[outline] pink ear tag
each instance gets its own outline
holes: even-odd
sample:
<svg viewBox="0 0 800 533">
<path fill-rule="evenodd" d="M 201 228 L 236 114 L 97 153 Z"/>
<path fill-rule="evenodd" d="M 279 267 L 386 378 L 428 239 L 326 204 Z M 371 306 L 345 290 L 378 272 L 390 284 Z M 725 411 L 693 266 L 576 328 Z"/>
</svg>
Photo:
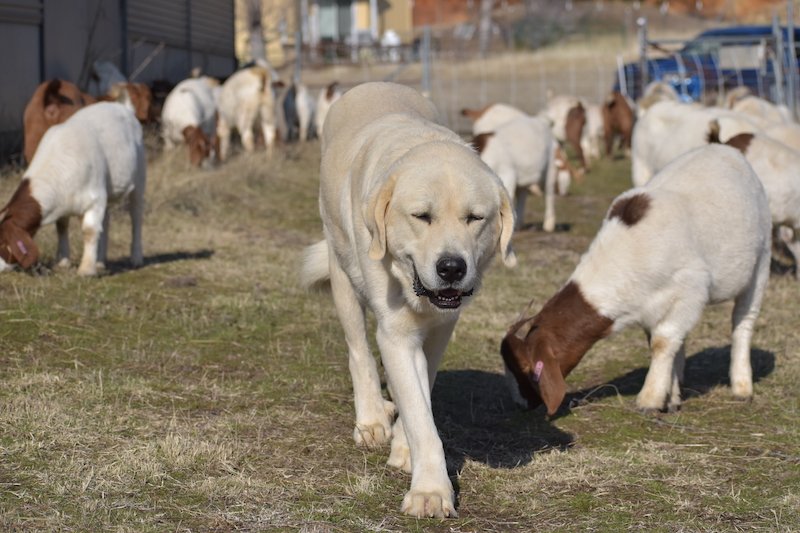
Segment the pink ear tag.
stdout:
<svg viewBox="0 0 800 533">
<path fill-rule="evenodd" d="M 23 255 L 27 255 L 28 253 L 28 251 L 24 244 L 21 240 L 18 240 L 16 243 Z"/>
<path fill-rule="evenodd" d="M 542 360 L 536 362 L 534 369 L 534 381 L 539 382 L 543 369 L 544 364 Z"/>
</svg>

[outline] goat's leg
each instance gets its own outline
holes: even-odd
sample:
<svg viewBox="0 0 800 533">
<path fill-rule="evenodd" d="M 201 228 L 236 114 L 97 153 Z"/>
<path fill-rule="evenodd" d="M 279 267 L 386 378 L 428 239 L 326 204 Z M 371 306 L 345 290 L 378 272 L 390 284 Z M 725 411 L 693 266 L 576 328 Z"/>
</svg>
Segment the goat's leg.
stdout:
<svg viewBox="0 0 800 533">
<path fill-rule="evenodd" d="M 752 380 L 751 353 L 751 339 L 754 325 L 758 315 L 769 275 L 770 255 L 770 250 L 767 248 L 759 259 L 758 265 L 753 274 L 753 278 L 747 288 L 736 298 L 732 315 L 732 335 L 731 358 L 729 374 L 732 392 L 735 397 L 742 399 L 750 399 L 753 394 Z"/>
<path fill-rule="evenodd" d="M 57 261 L 57 266 L 64 268 L 69 267 L 70 263 L 69 229 L 69 217 L 62 217 L 56 221 L 56 227 L 58 240 Z"/>
<path fill-rule="evenodd" d="M 82 222 L 83 242 L 83 252 L 81 261 L 78 270 L 78 274 L 84 276 L 92 276 L 97 274 L 97 264 L 98 246 L 101 234 L 103 230 L 103 221 L 106 209 L 106 201 L 103 199 L 83 214 Z"/>
</svg>

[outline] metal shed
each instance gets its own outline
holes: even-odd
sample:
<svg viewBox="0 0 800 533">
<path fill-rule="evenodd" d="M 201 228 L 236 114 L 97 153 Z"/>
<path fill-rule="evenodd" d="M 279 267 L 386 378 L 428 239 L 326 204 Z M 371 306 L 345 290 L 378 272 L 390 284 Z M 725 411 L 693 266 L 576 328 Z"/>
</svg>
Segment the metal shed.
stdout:
<svg viewBox="0 0 800 533">
<path fill-rule="evenodd" d="M 187 77 L 195 66 L 211 76 L 226 77 L 236 69 L 234 41 L 234 0 L 64 0 L 0 0 L 0 90 L 0 161 L 6 161 L 21 151 L 23 110 L 35 87 L 44 80 L 57 77 L 75 82 L 83 89 L 88 89 L 92 66 L 96 60 L 110 61 L 133 81 L 149 83 L 159 79 L 173 84 Z"/>
</svg>

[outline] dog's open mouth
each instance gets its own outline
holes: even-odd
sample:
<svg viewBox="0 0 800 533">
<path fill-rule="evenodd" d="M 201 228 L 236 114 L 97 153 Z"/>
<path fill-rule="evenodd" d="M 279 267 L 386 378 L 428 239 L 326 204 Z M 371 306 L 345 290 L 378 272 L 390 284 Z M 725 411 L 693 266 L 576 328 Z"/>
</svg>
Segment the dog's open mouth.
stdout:
<svg viewBox="0 0 800 533">
<path fill-rule="evenodd" d="M 414 273 L 413 288 L 416 295 L 422 297 L 427 297 L 434 306 L 444 309 L 454 309 L 460 306 L 462 301 L 462 297 L 467 297 L 473 295 L 474 289 L 467 291 L 463 291 L 452 287 L 443 289 L 433 290 L 426 288 L 422 283 L 414 267 Z"/>
</svg>

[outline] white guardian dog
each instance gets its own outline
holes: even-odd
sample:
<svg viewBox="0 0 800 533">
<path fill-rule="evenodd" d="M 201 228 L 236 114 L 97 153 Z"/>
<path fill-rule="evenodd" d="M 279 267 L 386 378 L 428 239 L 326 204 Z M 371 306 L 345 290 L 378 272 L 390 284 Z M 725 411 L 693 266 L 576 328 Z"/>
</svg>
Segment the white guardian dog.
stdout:
<svg viewBox="0 0 800 533">
<path fill-rule="evenodd" d="M 331 107 L 322 136 L 320 211 L 326 239 L 307 249 L 302 279 L 306 287 L 330 279 L 334 302 L 345 333 L 357 415 L 354 436 L 357 446 L 376 447 L 392 441 L 388 464 L 412 474 L 411 486 L 402 503 L 402 512 L 419 517 L 456 516 L 453 488 L 447 473 L 443 447 L 436 428 L 431 407 L 431 392 L 438 366 L 458 318 L 462 304 L 471 300 L 479 287 L 482 274 L 498 250 L 509 267 L 517 261 L 509 246 L 514 225 L 510 200 L 501 182 L 460 137 L 436 123 L 437 112 L 432 104 L 413 89 L 390 83 L 365 83 L 350 90 Z M 377 318 L 376 336 L 393 403 L 383 398 L 376 364 L 368 344 L 365 317 L 367 307 Z M 396 404 L 399 416 L 393 425 Z"/>
</svg>

